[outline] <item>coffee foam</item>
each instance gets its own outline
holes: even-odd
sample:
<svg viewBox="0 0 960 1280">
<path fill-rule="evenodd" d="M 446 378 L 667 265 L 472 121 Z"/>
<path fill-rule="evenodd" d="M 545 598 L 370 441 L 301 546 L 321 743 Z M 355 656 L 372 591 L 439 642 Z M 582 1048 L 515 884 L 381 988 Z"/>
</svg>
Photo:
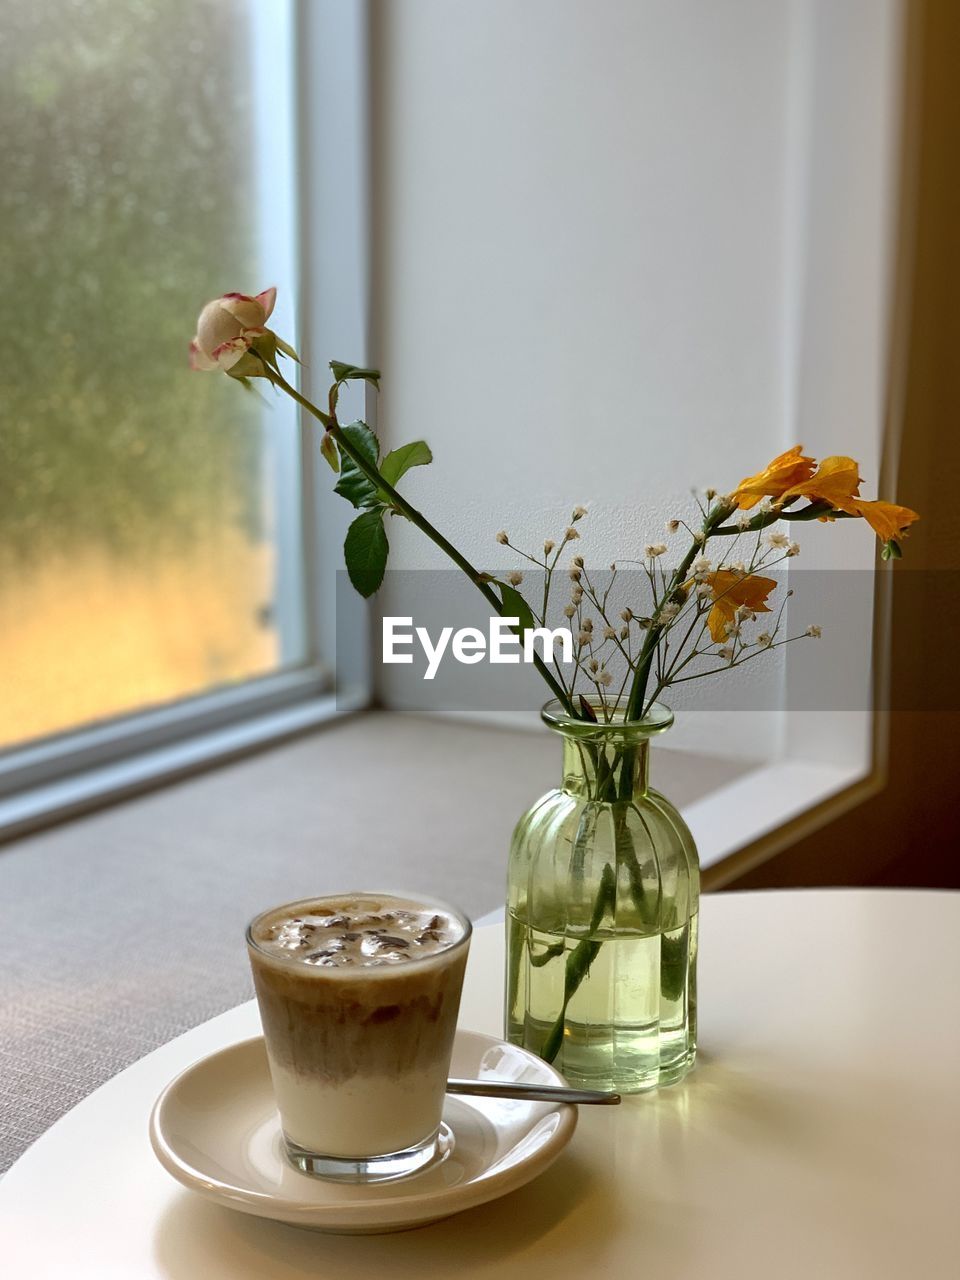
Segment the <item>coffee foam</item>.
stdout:
<svg viewBox="0 0 960 1280">
<path fill-rule="evenodd" d="M 406 899 L 358 894 L 343 897 L 310 899 L 266 913 L 255 922 L 251 935 L 253 943 L 265 954 L 314 968 L 341 971 L 401 966 L 442 953 L 464 938 L 463 924 L 448 911 Z"/>
</svg>

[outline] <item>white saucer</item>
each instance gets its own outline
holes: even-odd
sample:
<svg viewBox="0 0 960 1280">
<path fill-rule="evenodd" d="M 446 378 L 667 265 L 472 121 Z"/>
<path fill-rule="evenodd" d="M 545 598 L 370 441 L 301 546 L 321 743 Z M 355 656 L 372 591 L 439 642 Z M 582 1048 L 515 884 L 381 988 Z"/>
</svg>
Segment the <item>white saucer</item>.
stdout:
<svg viewBox="0 0 960 1280">
<path fill-rule="evenodd" d="M 177 1076 L 160 1095 L 151 1114 L 150 1135 L 154 1151 L 165 1168 L 186 1187 L 230 1208 L 295 1225 L 337 1233 L 364 1234 L 400 1230 L 432 1222 L 491 1200 L 527 1183 L 551 1165 L 570 1139 L 576 1126 L 577 1110 L 572 1105 L 485 1098 L 447 1097 L 443 1118 L 454 1134 L 454 1149 L 444 1161 L 406 1178 L 366 1186 L 320 1180 L 298 1172 L 281 1156 L 280 1132 L 262 1036 L 210 1054 Z M 527 1051 L 481 1034 L 457 1030 L 450 1076 L 461 1078 L 490 1078 L 553 1085 L 566 1083 L 553 1068 Z"/>
</svg>

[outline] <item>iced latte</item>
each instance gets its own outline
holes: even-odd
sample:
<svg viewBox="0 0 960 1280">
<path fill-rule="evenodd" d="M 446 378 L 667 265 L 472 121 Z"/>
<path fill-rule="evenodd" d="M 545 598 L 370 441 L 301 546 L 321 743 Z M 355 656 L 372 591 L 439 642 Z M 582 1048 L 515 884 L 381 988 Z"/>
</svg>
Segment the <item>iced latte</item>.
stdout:
<svg viewBox="0 0 960 1280">
<path fill-rule="evenodd" d="M 377 894 L 357 893 L 310 899 L 264 911 L 249 925 L 247 939 L 273 1084 L 288 1154 L 302 1171 L 357 1180 L 406 1174 L 435 1159 L 470 932 L 468 919 L 440 903 Z"/>
</svg>

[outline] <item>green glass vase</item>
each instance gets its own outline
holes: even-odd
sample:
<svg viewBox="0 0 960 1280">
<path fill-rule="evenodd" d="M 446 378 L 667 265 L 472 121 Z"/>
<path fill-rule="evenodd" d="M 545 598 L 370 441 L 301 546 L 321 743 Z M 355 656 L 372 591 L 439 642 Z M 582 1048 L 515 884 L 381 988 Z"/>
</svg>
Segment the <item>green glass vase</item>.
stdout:
<svg viewBox="0 0 960 1280">
<path fill-rule="evenodd" d="M 648 786 L 650 739 L 670 728 L 674 718 L 667 708 L 654 703 L 642 721 L 624 721 L 622 704 L 606 711 L 608 722 L 595 723 L 571 718 L 558 701 L 545 705 L 541 717 L 563 740 L 563 785 L 545 794 L 520 820 L 513 835 L 508 872 L 506 1038 L 552 1062 L 571 1084 L 633 1093 L 678 1081 L 693 1067 L 696 1051 L 696 979 L 699 864 L 692 836 L 673 804 Z"/>
</svg>

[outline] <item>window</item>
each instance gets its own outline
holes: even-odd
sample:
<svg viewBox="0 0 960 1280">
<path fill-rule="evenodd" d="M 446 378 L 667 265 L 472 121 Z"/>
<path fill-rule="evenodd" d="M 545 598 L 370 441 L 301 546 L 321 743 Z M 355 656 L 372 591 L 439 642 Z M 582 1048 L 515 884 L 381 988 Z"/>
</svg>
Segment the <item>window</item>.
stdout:
<svg viewBox="0 0 960 1280">
<path fill-rule="evenodd" d="M 319 6 L 291 0 L 37 0 L 30 8 L 0 0 L 0 150 L 6 179 L 0 190 L 0 261 L 10 307 L 0 385 L 0 838 L 7 838 L 364 706 L 370 694 L 363 602 L 337 607 L 336 574 L 347 515 L 322 499 L 330 485 L 312 433 L 285 398 L 244 396 L 228 379 L 189 372 L 185 355 L 200 304 L 223 291 L 279 286 L 274 323 L 305 354 L 304 382 L 335 353 L 366 362 L 365 43 L 361 6 Z M 310 229 L 299 263 L 299 226 Z M 311 74 L 326 59 L 325 77 Z"/>
<path fill-rule="evenodd" d="M 301 666 L 312 656 L 305 621 L 300 546 L 298 426 L 292 406 L 280 400 L 268 407 L 223 378 L 190 373 L 185 352 L 200 304 L 226 290 L 281 286 L 279 330 L 292 336 L 295 228 L 292 21 L 290 5 L 249 0 L 4 0 L 0 48 L 0 274 L 8 284 L 0 448 L 0 750 Z"/>
</svg>

